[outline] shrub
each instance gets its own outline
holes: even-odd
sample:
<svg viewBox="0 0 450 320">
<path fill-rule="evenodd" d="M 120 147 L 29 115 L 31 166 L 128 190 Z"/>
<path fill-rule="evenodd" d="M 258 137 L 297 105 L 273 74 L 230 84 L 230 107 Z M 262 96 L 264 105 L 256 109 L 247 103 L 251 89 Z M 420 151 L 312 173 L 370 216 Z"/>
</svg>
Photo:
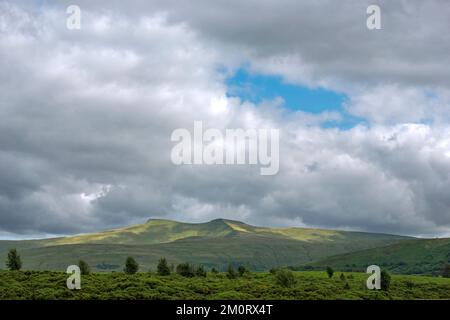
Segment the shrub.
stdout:
<svg viewBox="0 0 450 320">
<path fill-rule="evenodd" d="M 239 276 L 241 276 L 241 277 L 245 275 L 245 274 L 249 272 L 244 266 L 239 266 L 238 269 Z"/>
<path fill-rule="evenodd" d="M 216 274 L 218 274 L 218 270 L 217 269 L 213 267 L 211 270 L 211 273 Z"/>
<path fill-rule="evenodd" d="M 22 266 L 21 258 L 20 257 L 16 249 L 12 249 L 8 252 L 8 256 L 6 264 L 9 270 L 13 271 L 20 270 Z"/>
<path fill-rule="evenodd" d="M 326 269 L 326 272 L 329 278 L 331 279 L 333 277 L 334 271 L 331 267 L 328 266 Z"/>
<path fill-rule="evenodd" d="M 180 275 L 184 277 L 194 277 L 195 275 L 194 269 L 193 268 L 188 262 L 177 265 L 176 270 L 176 272 Z"/>
<path fill-rule="evenodd" d="M 136 262 L 134 258 L 130 257 L 129 257 L 126 259 L 124 271 L 127 274 L 134 274 L 138 271 L 139 267 L 138 263 Z"/>
<path fill-rule="evenodd" d="M 275 275 L 277 284 L 283 287 L 288 288 L 289 288 L 295 285 L 296 283 L 296 281 L 293 272 L 289 270 L 283 269 L 279 269 L 281 270 L 277 270 Z"/>
<path fill-rule="evenodd" d="M 388 291 L 390 286 L 391 281 L 391 277 L 389 273 L 385 270 L 382 270 L 381 273 L 381 289 L 384 291 Z"/>
<path fill-rule="evenodd" d="M 272 274 L 276 274 L 276 273 L 278 270 L 278 268 L 272 268 L 268 271 Z"/>
<path fill-rule="evenodd" d="M 165 258 L 161 258 L 158 263 L 157 267 L 157 271 L 158 275 L 162 276 L 166 276 L 170 275 L 171 272 L 169 267 Z"/>
<path fill-rule="evenodd" d="M 409 289 L 413 289 L 414 285 L 414 282 L 413 282 L 409 280 L 408 279 L 405 283 L 406 287 Z"/>
<path fill-rule="evenodd" d="M 83 260 L 79 260 L 78 266 L 79 266 L 81 274 L 84 275 L 88 275 L 90 272 L 90 268 L 88 264 Z"/>
<path fill-rule="evenodd" d="M 340 275 L 340 280 L 345 281 L 346 279 L 345 275 L 342 273 Z"/>
<path fill-rule="evenodd" d="M 443 269 L 442 272 L 442 276 L 445 278 L 450 278 L 450 265 L 448 264 L 446 264 Z"/>
<path fill-rule="evenodd" d="M 235 271 L 232 265 L 229 265 L 227 272 L 227 277 L 230 279 L 235 279 L 237 276 Z"/>
<path fill-rule="evenodd" d="M 350 290 L 351 289 L 349 284 L 347 281 L 345 285 L 344 286 L 345 291 L 346 290 Z"/>
<path fill-rule="evenodd" d="M 204 271 L 204 267 L 200 265 L 201 266 L 198 266 L 195 272 L 195 275 L 199 277 L 206 277 L 206 274 L 207 276 L 205 269 Z"/>
</svg>

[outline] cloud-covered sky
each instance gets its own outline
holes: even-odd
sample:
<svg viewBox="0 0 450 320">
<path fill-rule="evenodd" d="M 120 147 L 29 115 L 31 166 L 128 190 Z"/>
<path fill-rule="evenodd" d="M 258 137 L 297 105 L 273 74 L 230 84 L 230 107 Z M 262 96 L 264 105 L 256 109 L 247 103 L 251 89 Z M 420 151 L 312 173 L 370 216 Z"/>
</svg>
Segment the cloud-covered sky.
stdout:
<svg viewBox="0 0 450 320">
<path fill-rule="evenodd" d="M 363 0 L 329 1 L 202 0 L 194 1 L 6 1 L 0 0 L 0 238 L 19 238 L 87 232 L 141 222 L 153 217 L 199 222 L 221 217 L 269 226 L 308 226 L 428 236 L 450 236 L 450 3 L 445 0 L 374 1 L 381 7 L 382 30 L 368 30 L 366 26 L 366 7 L 375 2 Z M 280 172 L 274 176 L 261 176 L 256 166 L 174 166 L 170 160 L 171 132 L 178 128 L 192 128 L 194 120 L 200 120 L 212 128 L 280 128 Z M 81 7 L 81 30 L 66 29 L 66 7 L 72 4 Z"/>
</svg>

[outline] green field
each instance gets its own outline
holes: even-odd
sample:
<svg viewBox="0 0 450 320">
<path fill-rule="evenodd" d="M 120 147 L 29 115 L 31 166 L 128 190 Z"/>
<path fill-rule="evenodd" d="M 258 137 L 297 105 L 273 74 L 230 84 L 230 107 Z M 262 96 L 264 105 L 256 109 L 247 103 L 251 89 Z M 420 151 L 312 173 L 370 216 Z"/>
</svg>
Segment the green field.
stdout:
<svg viewBox="0 0 450 320">
<path fill-rule="evenodd" d="M 245 299 L 373 299 L 450 299 L 450 279 L 435 277 L 392 275 L 390 291 L 369 291 L 364 284 L 369 275 L 362 273 L 345 273 L 346 280 L 340 280 L 340 273 L 335 273 L 332 279 L 328 278 L 325 272 L 294 272 L 296 283 L 292 288 L 283 288 L 277 283 L 274 275 L 267 272 L 254 272 L 235 279 L 228 279 L 225 273 L 214 274 L 208 273 L 206 277 L 185 278 L 175 274 L 168 276 L 159 276 L 153 273 L 139 273 L 132 275 L 127 275 L 123 273 L 95 273 L 82 277 L 81 290 L 73 291 L 66 289 L 67 274 L 61 272 L 41 271 L 28 271 L 20 272 L 0 271 L 0 300 L 15 299 Z"/>
</svg>

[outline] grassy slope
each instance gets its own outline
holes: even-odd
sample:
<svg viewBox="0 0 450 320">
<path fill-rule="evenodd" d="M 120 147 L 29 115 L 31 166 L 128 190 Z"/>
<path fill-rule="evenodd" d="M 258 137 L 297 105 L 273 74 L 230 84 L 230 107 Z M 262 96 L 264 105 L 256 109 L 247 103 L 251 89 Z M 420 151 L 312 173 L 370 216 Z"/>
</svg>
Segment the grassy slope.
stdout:
<svg viewBox="0 0 450 320">
<path fill-rule="evenodd" d="M 71 291 L 66 288 L 67 274 L 60 272 L 12 272 L 0 271 L 0 300 L 11 299 L 450 299 L 450 279 L 418 276 L 393 276 L 389 292 L 367 290 L 365 286 L 367 274 L 359 273 L 344 273 L 347 279 L 343 281 L 339 279 L 339 273 L 329 280 L 324 272 L 294 272 L 297 283 L 293 288 L 283 288 L 277 285 L 274 276 L 269 273 L 253 273 L 241 278 L 230 280 L 223 273 L 216 275 L 208 274 L 207 278 L 183 278 L 177 275 L 163 277 L 148 273 L 140 273 L 130 276 L 120 273 L 100 273 L 82 276 L 81 291 Z M 345 282 L 349 283 L 350 289 L 345 289 Z"/>
<path fill-rule="evenodd" d="M 321 269 L 327 266 L 331 266 L 338 270 L 356 271 L 365 269 L 369 264 L 376 264 L 393 272 L 405 274 L 428 274 L 439 273 L 445 263 L 450 263 L 450 237 L 443 239 L 418 239 L 410 240 L 387 246 L 334 256 L 306 265 L 316 268 Z"/>
<path fill-rule="evenodd" d="M 150 220 L 144 224 L 92 234 L 61 238 L 31 241 L 8 242 L 0 241 L 0 255 L 4 256 L 9 248 L 16 247 L 21 253 L 25 269 L 54 270 L 63 270 L 70 264 L 74 264 L 80 259 L 86 260 L 94 269 L 101 270 L 106 266 L 111 270 L 120 270 L 126 257 L 134 256 L 140 264 L 143 270 L 154 268 L 159 258 L 164 256 L 172 263 L 188 262 L 223 269 L 230 263 L 246 265 L 254 270 L 266 270 L 272 267 L 288 265 L 296 265 L 326 257 L 338 253 L 342 253 L 390 244 L 406 238 L 389 235 L 314 229 L 292 228 L 281 229 L 256 227 L 235 221 L 217 219 L 207 223 L 193 224 L 162 220 Z"/>
</svg>

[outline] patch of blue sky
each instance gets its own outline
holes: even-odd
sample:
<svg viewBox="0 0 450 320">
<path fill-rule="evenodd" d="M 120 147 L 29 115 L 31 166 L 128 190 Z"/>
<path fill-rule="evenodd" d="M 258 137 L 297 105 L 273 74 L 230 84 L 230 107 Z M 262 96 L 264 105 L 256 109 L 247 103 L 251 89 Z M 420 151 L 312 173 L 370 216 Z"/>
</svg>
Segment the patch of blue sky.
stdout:
<svg viewBox="0 0 450 320">
<path fill-rule="evenodd" d="M 250 73 L 244 68 L 240 68 L 231 76 L 226 79 L 228 95 L 238 97 L 242 100 L 249 101 L 256 104 L 266 100 L 272 100 L 280 96 L 284 101 L 284 107 L 293 111 L 301 111 L 313 114 L 318 114 L 324 112 L 338 112 L 341 116 L 341 120 L 337 121 L 329 121 L 322 124 L 323 127 L 336 127 L 342 129 L 348 129 L 364 122 L 361 118 L 355 117 L 347 113 L 345 109 L 345 103 L 349 100 L 345 94 L 322 88 L 311 88 L 299 85 L 287 83 L 279 76 L 267 75 Z"/>
</svg>

